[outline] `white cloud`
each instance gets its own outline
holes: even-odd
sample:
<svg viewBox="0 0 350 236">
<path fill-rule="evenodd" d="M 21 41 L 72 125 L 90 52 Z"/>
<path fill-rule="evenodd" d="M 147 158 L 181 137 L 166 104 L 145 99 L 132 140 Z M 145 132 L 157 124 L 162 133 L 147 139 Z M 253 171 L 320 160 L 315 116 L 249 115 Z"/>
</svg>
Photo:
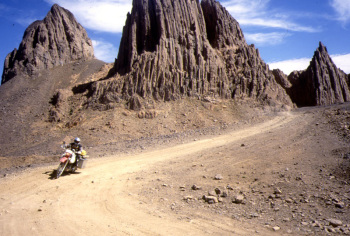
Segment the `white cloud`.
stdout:
<svg viewBox="0 0 350 236">
<path fill-rule="evenodd" d="M 230 13 L 241 25 L 256 26 L 282 29 L 299 32 L 317 32 L 320 30 L 313 27 L 306 26 L 298 24 L 293 21 L 293 16 L 289 16 L 287 12 L 283 13 L 282 14 L 280 10 L 277 14 L 268 6 L 270 0 L 225 0 L 221 2 Z"/>
<path fill-rule="evenodd" d="M 346 23 L 350 21 L 350 0 L 331 0 L 330 4 L 333 8 L 337 14 L 337 20 L 341 21 L 344 23 Z"/>
<path fill-rule="evenodd" d="M 84 27 L 89 29 L 103 32 L 120 33 L 125 23 L 127 13 L 131 11 L 132 5 L 132 0 L 103 0 L 99 1 L 91 0 L 45 0 L 51 4 L 56 3 L 72 12 L 77 19 Z"/>
<path fill-rule="evenodd" d="M 272 69 L 278 69 L 282 70 L 285 74 L 289 75 L 292 71 L 297 70 L 304 70 L 309 66 L 311 59 L 312 58 L 302 58 L 298 59 L 293 59 L 276 62 L 268 63 L 271 70 Z M 345 73 L 350 74 L 350 54 L 346 54 L 342 55 L 331 55 L 331 57 L 336 66 L 345 72 Z"/>
<path fill-rule="evenodd" d="M 338 68 L 342 69 L 345 73 L 350 74 L 350 54 L 346 54 L 342 55 L 331 55 L 331 57 L 333 61 L 337 66 Z"/>
<path fill-rule="evenodd" d="M 268 62 L 270 70 L 274 69 L 278 69 L 282 70 L 285 74 L 289 75 L 292 71 L 297 70 L 304 70 L 309 66 L 311 59 L 312 58 L 300 58 L 298 59 L 293 59 L 275 62 L 269 63 Z"/>
<path fill-rule="evenodd" d="M 108 42 L 106 42 L 102 40 L 92 40 L 92 45 L 93 43 L 95 57 L 100 60 L 110 63 L 110 62 L 114 62 L 116 57 L 117 57 L 118 49 L 112 44 Z"/>
<path fill-rule="evenodd" d="M 290 36 L 290 34 L 289 33 L 285 33 L 273 32 L 271 33 L 253 33 L 255 34 L 250 33 L 246 33 L 245 36 L 246 40 L 253 43 L 257 45 L 263 44 L 264 45 L 274 45 L 279 44 L 283 42 L 284 38 Z"/>
<path fill-rule="evenodd" d="M 19 24 L 25 27 L 29 26 L 29 25 L 38 19 L 34 18 L 29 18 L 31 17 L 27 18 L 23 17 L 24 18 L 16 18 L 15 21 Z"/>
</svg>

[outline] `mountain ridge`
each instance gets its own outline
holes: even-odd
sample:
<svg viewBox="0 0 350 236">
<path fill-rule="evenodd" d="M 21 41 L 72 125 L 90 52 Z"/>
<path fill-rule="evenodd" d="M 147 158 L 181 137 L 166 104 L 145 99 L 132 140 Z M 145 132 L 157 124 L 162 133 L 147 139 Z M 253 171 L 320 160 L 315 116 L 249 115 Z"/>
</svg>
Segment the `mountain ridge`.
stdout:
<svg viewBox="0 0 350 236">
<path fill-rule="evenodd" d="M 247 45 L 238 23 L 218 2 L 211 0 L 202 1 L 201 5 L 196 1 L 186 1 L 187 5 L 179 5 L 170 1 L 153 1 L 153 10 L 149 10 L 150 5 L 143 6 L 139 0 L 134 1 L 142 8 L 130 13 L 125 27 L 127 47 L 120 51 L 120 55 L 130 54 L 130 71 L 123 73 L 117 70 L 121 56 L 115 63 L 110 65 L 89 57 L 78 60 L 68 60 L 66 64 L 44 69 L 37 68 L 32 75 L 19 73 L 0 87 L 1 134 L 10 138 L 2 140 L 0 151 L 5 155 L 15 155 L 17 142 L 30 143 L 29 147 L 24 145 L 20 152 L 22 156 L 27 152 L 31 153 L 39 147 L 43 148 L 51 142 L 57 143 L 72 133 L 80 133 L 81 137 L 96 145 L 102 142 L 112 142 L 108 139 L 119 140 L 127 137 L 153 136 L 158 132 L 163 135 L 167 135 L 193 128 L 200 129 L 211 125 L 216 126 L 216 121 L 224 127 L 231 122 L 229 117 L 251 118 L 253 113 L 259 113 L 254 109 L 270 111 L 288 110 L 295 107 L 293 103 L 301 104 L 289 95 L 298 88 L 297 84 L 281 72 L 271 71 L 268 66 L 261 58 L 258 50 L 252 45 Z M 157 40 L 146 46 L 139 32 L 146 32 L 155 26 L 159 35 L 159 46 Z M 163 16 L 170 9 L 177 9 L 185 6 L 186 11 L 169 19 Z M 149 119 L 158 130 L 145 131 L 138 120 Z M 159 18 L 155 17 L 152 24 L 146 24 L 145 19 L 155 12 L 160 14 Z M 193 11 L 198 14 L 185 22 L 178 19 Z M 119 121 L 128 119 L 138 132 L 130 131 L 126 124 Z M 316 97 L 316 89 L 302 92 L 303 97 L 309 96 Z M 31 144 L 31 139 L 39 134 L 43 137 L 37 139 L 38 143 Z M 341 100 L 331 100 L 337 104 L 348 100 L 346 96 Z M 170 119 L 173 123 L 158 127 L 158 123 L 168 122 Z M 180 24 L 170 25 L 171 20 L 177 19 Z M 327 67 L 321 67 L 324 74 L 329 74 Z M 322 50 L 322 58 L 327 58 L 326 50 Z M 184 111 L 183 116 L 178 114 L 181 106 Z M 115 137 L 113 133 L 122 133 L 121 137 Z M 201 111 L 190 116 L 190 111 Z M 337 68 L 330 66 L 337 75 Z M 296 72 L 296 79 L 303 72 Z M 55 138 L 44 136 L 51 133 Z M 138 23 L 142 28 L 137 31 Z M 178 32 L 174 36 L 169 32 Z M 325 94 L 332 91 L 325 89 Z M 210 118 L 214 113 L 216 118 Z"/>
</svg>

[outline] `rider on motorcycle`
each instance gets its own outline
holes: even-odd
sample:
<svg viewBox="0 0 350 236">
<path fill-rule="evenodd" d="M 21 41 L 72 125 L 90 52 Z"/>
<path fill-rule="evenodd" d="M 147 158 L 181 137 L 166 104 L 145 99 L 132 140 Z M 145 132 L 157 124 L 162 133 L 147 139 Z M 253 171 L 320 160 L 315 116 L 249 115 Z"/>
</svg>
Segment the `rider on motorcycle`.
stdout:
<svg viewBox="0 0 350 236">
<path fill-rule="evenodd" d="M 69 148 L 73 151 L 74 151 L 76 155 L 76 160 L 74 164 L 76 168 L 77 167 L 78 161 L 81 157 L 81 153 L 83 149 L 82 150 L 82 145 L 80 143 L 80 138 L 76 137 L 73 142 L 68 145 L 68 149 Z"/>
</svg>

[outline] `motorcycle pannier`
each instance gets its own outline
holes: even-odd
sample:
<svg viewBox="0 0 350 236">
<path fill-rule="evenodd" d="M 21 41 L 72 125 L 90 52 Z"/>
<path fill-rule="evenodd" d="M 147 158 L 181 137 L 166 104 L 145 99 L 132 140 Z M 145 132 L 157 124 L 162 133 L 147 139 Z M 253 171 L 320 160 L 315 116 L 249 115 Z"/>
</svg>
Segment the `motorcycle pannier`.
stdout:
<svg viewBox="0 0 350 236">
<path fill-rule="evenodd" d="M 85 168 L 86 166 L 86 164 L 87 160 L 85 159 L 80 159 L 78 162 L 77 167 L 81 169 Z"/>
</svg>

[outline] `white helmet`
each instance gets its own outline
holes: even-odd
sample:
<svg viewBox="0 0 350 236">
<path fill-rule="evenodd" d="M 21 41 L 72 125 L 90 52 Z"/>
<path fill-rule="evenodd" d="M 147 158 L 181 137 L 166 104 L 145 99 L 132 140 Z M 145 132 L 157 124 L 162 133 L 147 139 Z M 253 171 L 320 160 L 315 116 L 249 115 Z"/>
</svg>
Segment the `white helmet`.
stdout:
<svg viewBox="0 0 350 236">
<path fill-rule="evenodd" d="M 80 143 L 80 138 L 76 137 L 74 140 L 75 143 Z"/>
</svg>

